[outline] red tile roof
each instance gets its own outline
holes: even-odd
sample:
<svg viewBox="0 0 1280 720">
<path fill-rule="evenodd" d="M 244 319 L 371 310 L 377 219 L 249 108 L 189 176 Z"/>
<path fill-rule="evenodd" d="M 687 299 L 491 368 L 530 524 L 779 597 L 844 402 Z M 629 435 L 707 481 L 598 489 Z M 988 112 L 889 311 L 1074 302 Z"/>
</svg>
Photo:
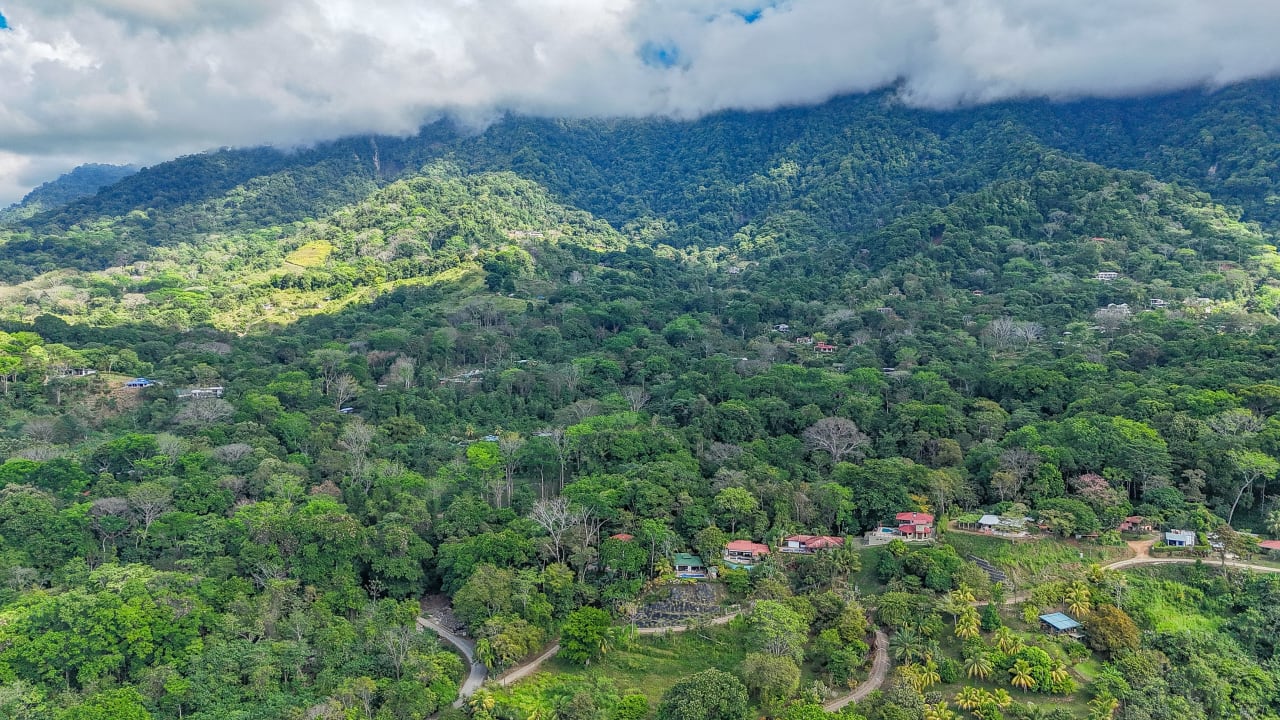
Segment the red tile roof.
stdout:
<svg viewBox="0 0 1280 720">
<path fill-rule="evenodd" d="M 796 542 L 813 549 L 819 549 L 844 546 L 844 538 L 840 537 L 826 536 L 800 535 L 796 535 L 785 538 L 783 542 Z"/>
<path fill-rule="evenodd" d="M 1280 550 L 1280 540 L 1267 540 L 1259 543 L 1259 547 L 1266 550 Z"/>
<path fill-rule="evenodd" d="M 633 540 L 634 536 L 630 534 L 624 533 L 619 533 L 614 535 L 609 538 L 612 539 L 627 542 Z"/>
<path fill-rule="evenodd" d="M 755 555 L 769 554 L 769 547 L 763 544 L 745 540 L 734 540 L 726 544 L 726 550 L 738 552 L 750 552 Z"/>
<path fill-rule="evenodd" d="M 903 523 L 930 524 L 934 523 L 934 516 L 928 513 L 910 512 L 905 512 L 896 514 L 896 520 Z"/>
</svg>

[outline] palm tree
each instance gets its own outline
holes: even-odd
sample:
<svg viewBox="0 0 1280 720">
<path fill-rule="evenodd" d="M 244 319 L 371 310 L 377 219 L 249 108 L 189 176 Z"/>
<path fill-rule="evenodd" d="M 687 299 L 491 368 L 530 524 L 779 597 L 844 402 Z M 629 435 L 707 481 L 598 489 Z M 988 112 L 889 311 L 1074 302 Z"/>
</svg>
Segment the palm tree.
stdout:
<svg viewBox="0 0 1280 720">
<path fill-rule="evenodd" d="M 1013 702 L 1012 696 L 1007 691 L 1002 688 L 998 688 L 991 694 L 992 700 L 999 709 L 1007 709 Z"/>
<path fill-rule="evenodd" d="M 980 620 L 976 617 L 970 618 L 967 616 L 960 619 L 956 626 L 955 631 L 956 637 L 965 640 L 970 640 L 976 638 L 980 633 Z"/>
<path fill-rule="evenodd" d="M 1012 676 L 1011 680 L 1011 684 L 1025 691 L 1035 686 L 1036 682 L 1031 674 L 1032 669 L 1027 661 L 1018 659 L 1009 671 Z"/>
<path fill-rule="evenodd" d="M 1089 706 L 1090 712 L 1088 716 L 1089 720 L 1111 720 L 1119 706 L 1119 701 L 1108 693 L 1104 693 L 1090 701 Z"/>
<path fill-rule="evenodd" d="M 941 682 L 941 678 L 937 666 L 931 658 L 921 668 L 919 674 L 926 688 Z"/>
<path fill-rule="evenodd" d="M 894 659 L 903 664 L 910 664 L 918 660 L 923 660 L 927 654 L 924 640 L 915 628 L 907 627 L 895 634 L 889 643 Z"/>
<path fill-rule="evenodd" d="M 1066 594 L 1065 599 L 1066 604 L 1069 611 L 1078 616 L 1086 615 L 1090 611 L 1092 603 L 1090 589 L 1083 581 L 1076 581 L 1071 585 Z"/>
<path fill-rule="evenodd" d="M 924 720 L 957 720 L 958 717 L 956 713 L 948 708 L 945 701 L 932 705 L 927 705 L 924 714 Z"/>
<path fill-rule="evenodd" d="M 1274 537 L 1280 537 L 1280 510 L 1272 510 L 1266 517 L 1265 523 L 1267 531 Z"/>
<path fill-rule="evenodd" d="M 974 678 L 987 679 L 993 670 L 993 666 L 989 654 L 985 652 L 977 652 L 967 658 L 964 665 L 966 674 L 969 678 Z"/>
<path fill-rule="evenodd" d="M 1066 665 L 1059 661 L 1055 665 L 1049 674 L 1049 678 L 1056 686 L 1066 682 L 1070 677 L 1070 675 Z"/>
<path fill-rule="evenodd" d="M 1022 647 L 1022 641 L 1013 630 L 1008 627 L 1001 627 L 994 632 L 994 639 L 999 650 L 1004 653 L 1009 655 L 1016 654 Z"/>
<path fill-rule="evenodd" d="M 954 699 L 958 707 L 967 710 L 972 710 L 979 707 L 986 701 L 988 693 L 980 689 L 973 687 L 965 687 L 958 692 Z"/>
</svg>

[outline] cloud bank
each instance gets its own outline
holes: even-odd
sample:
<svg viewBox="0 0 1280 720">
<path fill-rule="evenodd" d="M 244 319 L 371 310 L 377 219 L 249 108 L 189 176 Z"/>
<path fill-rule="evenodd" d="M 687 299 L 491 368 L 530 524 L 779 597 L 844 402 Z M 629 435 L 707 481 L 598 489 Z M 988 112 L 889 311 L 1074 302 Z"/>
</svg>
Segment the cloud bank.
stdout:
<svg viewBox="0 0 1280 720">
<path fill-rule="evenodd" d="M 1193 86 L 1215 86 L 1280 73 L 1280 3 L 1260 0 L 784 0 L 751 3 L 743 0 L 9 0 L 4 7 L 11 28 L 0 33 L 0 200 L 52 166 L 77 161 L 149 161 L 222 145 L 295 144 L 360 132 L 407 133 L 444 112 L 479 118 L 506 111 L 555 116 L 664 116 L 688 118 L 723 109 L 761 109 L 822 101 L 834 95 L 897 85 L 904 100 L 920 106 L 943 107 L 1018 97 L 1118 96 Z"/>
</svg>

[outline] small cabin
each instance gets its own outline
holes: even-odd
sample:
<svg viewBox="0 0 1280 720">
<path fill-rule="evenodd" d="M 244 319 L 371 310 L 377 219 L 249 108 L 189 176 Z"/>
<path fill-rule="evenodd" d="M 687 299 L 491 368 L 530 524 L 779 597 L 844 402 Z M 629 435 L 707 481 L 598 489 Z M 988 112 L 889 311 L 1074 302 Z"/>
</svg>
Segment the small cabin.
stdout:
<svg viewBox="0 0 1280 720">
<path fill-rule="evenodd" d="M 1110 282 L 1119 278 L 1119 273 L 1110 271 L 1098 271 L 1094 277 L 1096 280 L 1104 282 Z"/>
<path fill-rule="evenodd" d="M 688 579 L 705 579 L 707 576 L 707 568 L 700 557 L 687 553 L 675 553 L 673 560 L 673 568 L 677 577 Z"/>
<path fill-rule="evenodd" d="M 1077 621 L 1064 613 L 1057 612 L 1039 616 L 1041 627 L 1052 635 L 1066 635 L 1079 639 L 1083 634 L 1083 626 Z"/>
<path fill-rule="evenodd" d="M 1119 524 L 1118 529 L 1121 532 L 1135 533 L 1152 532 L 1155 528 L 1141 516 L 1128 516 Z"/>
<path fill-rule="evenodd" d="M 634 536 L 628 533 L 619 533 L 612 535 L 609 539 L 615 540 L 621 542 L 630 542 L 634 540 Z"/>
<path fill-rule="evenodd" d="M 135 378 L 125 383 L 125 387 L 134 389 L 154 387 L 157 383 L 154 381 L 146 378 L 140 377 L 139 378 Z"/>
<path fill-rule="evenodd" d="M 783 333 L 789 332 L 791 328 L 788 324 L 783 323 L 774 326 L 774 330 L 778 332 Z"/>
<path fill-rule="evenodd" d="M 816 352 L 826 354 L 834 353 L 837 347 L 823 342 L 817 342 L 814 346 Z"/>
<path fill-rule="evenodd" d="M 1166 300 L 1159 298 L 1154 298 L 1149 301 L 1149 306 L 1154 309 L 1166 308 L 1169 304 Z"/>
<path fill-rule="evenodd" d="M 1194 531 L 1180 530 L 1171 530 L 1164 533 L 1165 545 L 1172 547 L 1194 547 L 1196 543 L 1196 535 Z"/>
</svg>

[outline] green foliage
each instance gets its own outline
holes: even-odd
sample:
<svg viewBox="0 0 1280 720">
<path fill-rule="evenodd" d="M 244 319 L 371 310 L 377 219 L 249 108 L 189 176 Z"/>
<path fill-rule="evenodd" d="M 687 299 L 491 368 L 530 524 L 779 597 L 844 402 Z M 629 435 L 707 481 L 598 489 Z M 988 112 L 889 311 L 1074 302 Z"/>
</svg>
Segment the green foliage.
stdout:
<svg viewBox="0 0 1280 720">
<path fill-rule="evenodd" d="M 713 669 L 698 673 L 678 682 L 665 693 L 657 709 L 656 717 L 660 720 L 745 720 L 748 716 L 748 703 L 747 690 L 737 678 L 727 673 Z"/>
</svg>

